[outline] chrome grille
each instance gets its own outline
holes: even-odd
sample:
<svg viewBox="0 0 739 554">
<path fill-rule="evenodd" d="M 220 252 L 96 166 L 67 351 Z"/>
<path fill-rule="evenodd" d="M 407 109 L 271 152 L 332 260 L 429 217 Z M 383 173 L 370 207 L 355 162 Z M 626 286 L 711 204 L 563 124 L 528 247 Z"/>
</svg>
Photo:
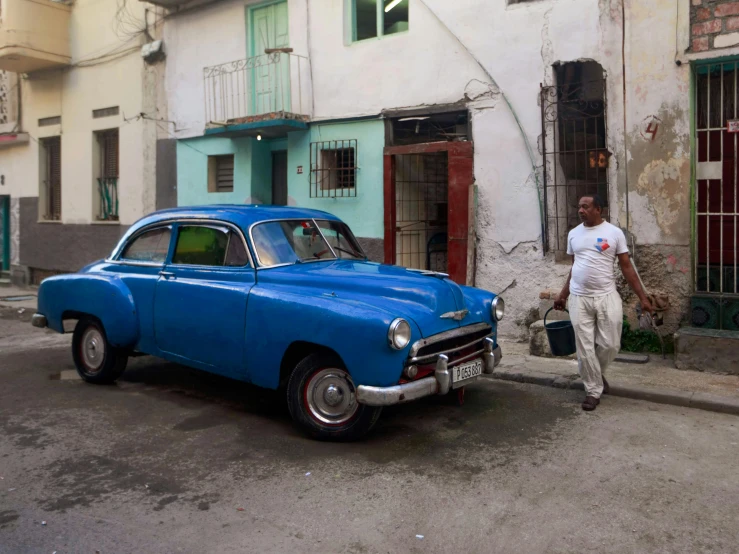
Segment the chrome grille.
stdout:
<svg viewBox="0 0 739 554">
<path fill-rule="evenodd" d="M 482 354 L 484 347 L 483 340 L 493 335 L 492 328 L 486 324 L 476 324 L 436 335 L 417 341 L 412 347 L 408 358 L 407 365 L 417 364 L 422 365 L 435 364 L 439 355 L 444 354 L 449 357 L 449 366 L 461 363 Z"/>
</svg>

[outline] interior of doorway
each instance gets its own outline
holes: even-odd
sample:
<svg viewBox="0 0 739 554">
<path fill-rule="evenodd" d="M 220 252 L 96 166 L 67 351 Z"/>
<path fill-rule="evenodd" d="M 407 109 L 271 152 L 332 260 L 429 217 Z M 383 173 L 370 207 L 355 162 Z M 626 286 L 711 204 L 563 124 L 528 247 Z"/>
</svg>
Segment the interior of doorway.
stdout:
<svg viewBox="0 0 739 554">
<path fill-rule="evenodd" d="M 287 156 L 287 150 L 272 151 L 272 205 L 281 206 L 286 206 L 288 202 Z"/>
<path fill-rule="evenodd" d="M 448 201 L 449 185 L 448 152 L 441 152 L 397 155 L 395 165 L 395 202 L 396 255 L 395 264 L 403 267 L 447 273 L 448 267 Z"/>
</svg>

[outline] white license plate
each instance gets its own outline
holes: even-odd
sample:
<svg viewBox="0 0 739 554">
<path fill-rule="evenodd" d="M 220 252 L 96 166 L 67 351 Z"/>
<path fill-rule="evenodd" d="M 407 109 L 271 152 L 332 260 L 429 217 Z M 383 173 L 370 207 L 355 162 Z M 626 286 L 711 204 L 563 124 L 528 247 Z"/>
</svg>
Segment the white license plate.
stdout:
<svg viewBox="0 0 739 554">
<path fill-rule="evenodd" d="M 460 387 L 474 380 L 482 374 L 483 370 L 483 364 L 481 358 L 452 368 L 452 388 L 455 389 Z"/>
</svg>

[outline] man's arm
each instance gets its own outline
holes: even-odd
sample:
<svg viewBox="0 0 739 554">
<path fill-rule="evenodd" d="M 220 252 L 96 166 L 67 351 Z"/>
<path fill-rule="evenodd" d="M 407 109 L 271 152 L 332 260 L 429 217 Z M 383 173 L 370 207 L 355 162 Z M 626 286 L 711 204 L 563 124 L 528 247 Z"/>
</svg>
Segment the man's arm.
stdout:
<svg viewBox="0 0 739 554">
<path fill-rule="evenodd" d="M 654 309 L 647 297 L 632 264 L 628 253 L 618 254 L 619 264 L 622 272 L 626 280 L 632 289 L 637 295 L 640 301 L 643 311 L 653 313 Z"/>
<path fill-rule="evenodd" d="M 559 295 L 555 296 L 554 308 L 557 310 L 564 310 L 568 299 L 570 294 L 570 284 L 572 272 L 572 268 L 569 273 L 565 284 Z M 572 256 L 572 262 L 574 265 L 574 256 Z"/>
</svg>

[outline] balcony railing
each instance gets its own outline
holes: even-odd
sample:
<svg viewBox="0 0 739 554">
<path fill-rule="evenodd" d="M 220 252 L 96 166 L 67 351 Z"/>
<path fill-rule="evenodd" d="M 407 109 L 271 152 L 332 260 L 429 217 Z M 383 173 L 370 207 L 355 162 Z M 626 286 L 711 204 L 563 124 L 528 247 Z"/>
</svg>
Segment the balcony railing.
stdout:
<svg viewBox="0 0 739 554">
<path fill-rule="evenodd" d="M 99 190 L 99 199 L 100 211 L 97 219 L 104 221 L 116 221 L 119 219 L 118 214 L 119 203 L 118 202 L 118 192 L 117 188 L 118 182 L 118 178 L 98 178 Z"/>
<path fill-rule="evenodd" d="M 269 51 L 262 55 L 210 67 L 204 68 L 205 103 L 206 121 L 208 126 L 243 123 L 276 118 L 275 114 L 282 118 L 307 121 L 310 117 L 311 95 L 310 67 L 308 58 L 288 52 L 280 51 Z"/>
</svg>

